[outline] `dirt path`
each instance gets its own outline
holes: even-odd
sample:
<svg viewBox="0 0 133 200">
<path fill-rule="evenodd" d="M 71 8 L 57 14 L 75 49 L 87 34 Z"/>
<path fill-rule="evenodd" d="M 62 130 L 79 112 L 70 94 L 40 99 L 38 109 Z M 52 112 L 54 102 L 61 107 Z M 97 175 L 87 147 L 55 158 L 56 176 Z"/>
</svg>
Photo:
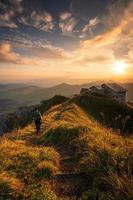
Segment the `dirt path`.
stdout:
<svg viewBox="0 0 133 200">
<path fill-rule="evenodd" d="M 79 162 L 75 155 L 75 152 L 71 149 L 67 147 L 61 146 L 57 146 L 59 147 L 55 147 L 61 157 L 59 173 L 54 176 L 52 180 L 52 187 L 56 193 L 59 197 L 75 197 L 75 199 L 79 199 L 84 191 L 86 191 L 90 184 L 90 181 L 88 181 L 88 176 L 87 178 L 86 174 L 82 173 L 79 172 Z"/>
<path fill-rule="evenodd" d="M 60 162 L 59 171 L 56 175 L 51 178 L 50 183 L 52 188 L 59 197 L 75 197 L 75 199 L 79 199 L 80 196 L 81 198 L 82 193 L 87 190 L 90 184 L 90 182 L 86 174 L 80 173 L 79 168 L 79 161 L 75 154 L 75 152 L 72 148 L 71 150 L 69 145 L 65 146 L 67 145 L 44 144 L 40 144 L 40 145 L 53 147 L 59 154 L 61 159 Z M 41 130 L 39 134 L 34 134 L 28 137 L 27 139 L 27 143 L 31 144 L 29 145 L 34 145 L 38 146 L 37 141 L 40 137 L 41 134 L 47 129 L 48 129 L 48 125 L 47 121 L 46 121 L 42 123 Z"/>
</svg>

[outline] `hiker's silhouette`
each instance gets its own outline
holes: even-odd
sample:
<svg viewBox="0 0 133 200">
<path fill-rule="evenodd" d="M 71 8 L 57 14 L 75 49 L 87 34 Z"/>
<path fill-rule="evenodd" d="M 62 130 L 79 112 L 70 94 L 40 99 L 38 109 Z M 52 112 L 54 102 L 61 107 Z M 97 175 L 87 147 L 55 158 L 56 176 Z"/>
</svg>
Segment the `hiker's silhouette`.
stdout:
<svg viewBox="0 0 133 200">
<path fill-rule="evenodd" d="M 37 107 L 36 107 L 33 113 L 33 118 L 35 125 L 37 134 L 38 133 L 39 133 L 40 130 L 42 117 L 40 112 L 39 111 Z"/>
</svg>

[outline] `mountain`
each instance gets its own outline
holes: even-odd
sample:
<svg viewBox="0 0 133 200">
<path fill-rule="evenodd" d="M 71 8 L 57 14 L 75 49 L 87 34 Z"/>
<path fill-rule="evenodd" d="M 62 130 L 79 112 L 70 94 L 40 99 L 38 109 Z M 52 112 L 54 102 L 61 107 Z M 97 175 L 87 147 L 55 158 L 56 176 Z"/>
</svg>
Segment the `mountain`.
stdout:
<svg viewBox="0 0 133 200">
<path fill-rule="evenodd" d="M 17 100 L 19 102 L 24 102 L 27 95 L 28 95 L 33 92 L 35 92 L 40 89 L 40 88 L 36 86 L 22 85 L 16 84 L 14 85 L 0 85 L 0 99 L 8 99 Z"/>
<path fill-rule="evenodd" d="M 69 99 L 61 96 L 57 96 L 49 100 L 45 100 L 40 106 L 40 109 L 43 115 L 42 121 L 41 132 L 37 135 L 35 132 L 33 124 L 31 123 L 23 128 L 16 129 L 1 138 L 0 145 L 0 198 L 3 199 L 45 200 L 94 200 L 98 199 L 107 200 L 129 200 L 133 199 L 133 186 L 132 188 L 133 179 L 132 175 L 133 169 L 132 161 L 133 143 L 133 137 L 119 134 L 114 132 L 102 125 L 102 122 L 98 116 L 98 112 L 104 112 L 104 116 L 110 116 L 115 117 L 115 111 L 117 107 L 117 114 L 121 114 L 121 117 L 125 118 L 125 112 L 132 115 L 133 110 L 124 104 L 121 104 L 105 97 L 93 94 L 84 94 Z"/>
<path fill-rule="evenodd" d="M 0 115 L 5 114 L 11 112 L 13 112 L 18 106 L 19 108 L 19 103 L 17 101 L 9 99 L 0 99 Z"/>
<path fill-rule="evenodd" d="M 0 102 L 1 100 L 0 109 L 0 115 L 9 112 L 7 113 L 17 110 L 15 109 L 21 106 L 26 106 L 34 104 L 39 104 L 41 100 L 48 99 L 56 95 L 60 95 L 71 96 L 76 93 L 79 93 L 81 87 L 84 86 L 88 86 L 88 84 L 87 84 L 81 85 L 72 85 L 66 84 L 64 83 L 50 88 L 46 88 L 35 86 L 26 85 L 22 84 L 0 84 Z M 7 108 L 7 101 L 9 101 L 9 105 Z M 6 98 L 6 102 L 4 101 Z M 89 84 L 90 85 L 93 83 L 91 83 Z M 2 113 L 1 111 L 2 109 Z"/>
<path fill-rule="evenodd" d="M 14 84 L 0 85 L 0 98 L 1 102 L 0 106 L 0 110 L 2 110 L 2 113 L 0 111 L 0 114 L 14 111 L 17 107 L 22 106 L 26 106 L 34 104 L 39 104 L 41 100 L 48 99 L 56 95 L 61 95 L 69 97 L 74 95 L 75 94 L 79 94 L 81 89 L 82 88 L 86 87 L 90 87 L 93 85 L 99 85 L 103 82 L 99 81 L 95 81 L 97 82 L 91 82 L 86 84 L 78 85 L 70 85 L 65 83 L 55 86 L 49 88 L 45 88 L 36 86 L 25 85 L 21 84 Z M 123 85 L 125 86 L 125 87 L 128 91 L 127 95 L 127 99 L 130 101 L 133 101 L 133 83 L 128 83 Z M 9 105 L 7 108 L 6 105 L 7 105 L 5 101 L 4 103 L 4 99 L 9 100 Z M 16 102 L 16 104 L 13 103 L 13 104 L 10 102 Z"/>
<path fill-rule="evenodd" d="M 19 106 L 28 105 L 25 103 L 25 99 L 27 99 L 27 95 L 28 95 L 34 91 L 35 92 L 41 88 L 34 86 L 29 86 L 22 84 L 0 84 L 0 115 L 7 113 L 9 113 L 15 111 Z"/>
</svg>

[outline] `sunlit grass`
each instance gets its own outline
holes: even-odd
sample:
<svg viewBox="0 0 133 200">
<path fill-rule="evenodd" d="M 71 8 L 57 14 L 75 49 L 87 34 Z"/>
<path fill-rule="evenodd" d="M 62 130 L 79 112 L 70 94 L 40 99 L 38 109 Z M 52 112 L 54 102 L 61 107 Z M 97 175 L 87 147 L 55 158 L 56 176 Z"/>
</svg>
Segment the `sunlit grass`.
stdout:
<svg viewBox="0 0 133 200">
<path fill-rule="evenodd" d="M 43 191 L 44 195 L 45 193 L 45 188 L 44 190 L 42 189 L 45 185 L 48 179 L 58 171 L 60 157 L 58 153 L 51 147 L 36 147 L 28 146 L 24 140 L 17 140 L 11 141 L 10 139 L 4 138 L 1 140 L 0 149 L 0 183 L 1 187 L 0 192 L 0 198 L 4 199 L 7 195 L 7 199 L 13 199 L 18 197 L 19 198 L 26 199 L 27 194 L 29 194 L 31 199 L 32 199 L 33 192 L 36 197 L 36 193 L 34 190 L 32 191 L 26 189 L 32 185 L 36 185 L 36 189 L 41 193 Z M 42 195 L 41 199 L 44 199 L 43 195 Z M 52 200 L 53 197 L 49 198 Z M 42 182 L 40 181 L 44 181 L 44 183 Z M 37 188 L 37 184 L 38 186 L 38 190 Z"/>
<path fill-rule="evenodd" d="M 53 191 L 51 191 L 51 183 L 50 181 L 53 176 L 59 173 L 60 169 L 60 160 L 61 155 L 54 149 L 57 147 L 70 149 L 71 147 L 74 153 L 72 159 L 78 158 L 77 168 L 77 172 L 85 173 L 91 184 L 87 191 L 83 193 L 81 200 L 87 200 L 89 199 L 94 200 L 98 199 L 107 200 L 131 200 L 133 197 L 133 153 L 133 137 L 124 137 L 119 134 L 112 133 L 109 129 L 104 128 L 78 106 L 70 101 L 62 105 L 55 106 L 48 110 L 43 117 L 42 131 L 39 135 L 35 135 L 34 125 L 30 125 L 23 129 L 17 130 L 8 135 L 3 137 L 0 142 L 0 199 L 36 199 L 41 200 L 45 199 L 52 200 L 75 199 L 70 197 L 63 198 L 57 197 Z M 36 143 L 32 144 L 32 138 L 36 139 Z M 49 144 L 49 148 L 45 146 Z"/>
<path fill-rule="evenodd" d="M 92 194 L 88 189 L 88 193 L 83 194 L 83 199 L 95 199 L 95 195 L 96 196 L 105 200 L 108 198 L 114 200 L 118 199 L 122 200 L 127 199 L 133 199 L 133 186 L 132 188 L 133 178 L 132 174 L 133 170 L 133 137 L 124 137 L 119 134 L 112 133 L 111 131 L 103 127 L 97 123 L 86 114 L 77 106 L 74 104 L 67 104 L 64 106 L 54 107 L 45 115 L 45 119 L 47 119 L 48 124 L 48 130 L 46 130 L 40 140 L 43 143 L 47 142 L 53 144 L 59 144 L 61 145 L 65 143 L 76 150 L 76 153 L 79 158 L 79 170 L 85 173 L 91 177 L 92 181 Z M 109 190 L 107 194 L 105 190 Z"/>
</svg>

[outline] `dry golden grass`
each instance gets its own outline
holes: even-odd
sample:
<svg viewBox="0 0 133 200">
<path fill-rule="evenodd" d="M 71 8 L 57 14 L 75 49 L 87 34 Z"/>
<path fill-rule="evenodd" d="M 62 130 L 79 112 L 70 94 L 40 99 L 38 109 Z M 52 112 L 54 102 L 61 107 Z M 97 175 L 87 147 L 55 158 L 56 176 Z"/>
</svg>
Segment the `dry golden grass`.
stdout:
<svg viewBox="0 0 133 200">
<path fill-rule="evenodd" d="M 123 137 L 120 135 L 112 133 L 109 129 L 104 128 L 84 112 L 80 107 L 73 103 L 68 102 L 62 105 L 55 106 L 48 110 L 43 117 L 42 132 L 40 135 L 35 135 L 34 125 L 30 125 L 23 129 L 14 132 L 9 135 L 3 137 L 0 141 L 0 185 L 2 188 L 0 199 L 5 198 L 5 194 L 7 199 L 14 199 L 16 196 L 21 199 L 54 200 L 59 199 L 49 188 L 45 187 L 49 181 L 51 176 L 55 175 L 59 170 L 61 155 L 55 149 L 55 145 L 63 148 L 66 143 L 68 148 L 73 148 L 75 152 L 74 158 L 75 154 L 79 160 L 78 167 L 80 172 L 85 172 L 92 182 L 90 187 L 82 196 L 81 200 L 87 200 L 89 199 L 94 200 L 98 199 L 105 200 L 129 200 L 133 199 L 133 137 Z M 48 144 L 52 147 L 45 147 L 44 144 Z M 32 139 L 37 142 L 32 144 Z M 66 198 L 70 200 L 71 197 Z"/>
<path fill-rule="evenodd" d="M 76 152 L 80 159 L 79 160 L 80 170 L 90 175 L 93 181 L 95 186 L 90 190 L 96 189 L 96 194 L 90 196 L 88 195 L 86 199 L 95 199 L 94 196 L 98 195 L 100 199 L 104 192 L 104 199 L 106 200 L 108 193 L 106 194 L 107 187 L 111 196 L 110 199 L 117 200 L 133 199 L 133 179 L 132 175 L 133 171 L 133 137 L 124 137 L 119 134 L 115 134 L 106 128 L 103 128 L 100 124 L 96 123 L 93 119 L 81 110 L 82 109 L 73 103 L 69 104 L 54 107 L 47 112 L 44 117 L 44 120 L 48 126 L 44 132 L 42 143 L 46 141 L 51 143 L 58 144 L 66 143 L 72 147 L 76 148 Z M 119 183 L 121 186 L 120 188 Z"/>
<path fill-rule="evenodd" d="M 27 128 L 17 132 L 17 131 L 13 134 L 7 137 L 3 137 L 0 142 L 0 188 L 1 186 L 0 193 L 0 199 L 37 199 L 45 199 L 45 196 L 52 200 L 55 196 L 50 190 L 46 192 L 47 187 L 44 187 L 49 178 L 55 174 L 58 171 L 60 156 L 53 147 L 43 147 L 28 145 L 26 139 L 29 138 L 31 127 Z M 22 138 L 23 135 L 23 140 L 17 138 Z M 31 137 L 34 135 L 31 133 Z"/>
<path fill-rule="evenodd" d="M 1 181 L 7 184 L 14 192 L 15 193 L 17 193 L 23 190 L 24 186 L 24 184 L 18 179 L 10 175 L 5 171 L 3 171 L 0 175 L 0 181 Z"/>
</svg>

